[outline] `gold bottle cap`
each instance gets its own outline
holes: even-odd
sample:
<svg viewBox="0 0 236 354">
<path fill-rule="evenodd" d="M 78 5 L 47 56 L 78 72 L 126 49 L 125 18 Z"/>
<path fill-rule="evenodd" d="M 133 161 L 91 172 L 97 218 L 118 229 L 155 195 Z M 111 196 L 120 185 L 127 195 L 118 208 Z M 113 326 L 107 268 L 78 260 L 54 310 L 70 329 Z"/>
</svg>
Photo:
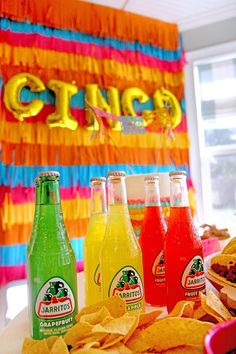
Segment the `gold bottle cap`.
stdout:
<svg viewBox="0 0 236 354">
<path fill-rule="evenodd" d="M 102 177 L 93 177 L 91 178 L 90 179 L 90 183 L 95 182 L 106 182 L 106 178 Z"/>
<path fill-rule="evenodd" d="M 172 177 L 177 176 L 175 177 L 180 176 L 186 176 L 187 175 L 185 171 L 171 171 L 173 172 L 169 172 L 169 177 Z"/>
<path fill-rule="evenodd" d="M 144 180 L 145 182 L 148 181 L 159 181 L 159 176 L 155 175 L 149 175 L 145 176 Z"/>
<path fill-rule="evenodd" d="M 115 171 L 109 171 L 107 175 L 107 177 L 125 177 L 126 175 L 127 174 L 123 171 L 117 170 L 113 170 Z"/>
<path fill-rule="evenodd" d="M 60 173 L 56 171 L 44 171 L 40 172 L 38 176 L 39 178 L 42 177 L 60 177 Z"/>
</svg>

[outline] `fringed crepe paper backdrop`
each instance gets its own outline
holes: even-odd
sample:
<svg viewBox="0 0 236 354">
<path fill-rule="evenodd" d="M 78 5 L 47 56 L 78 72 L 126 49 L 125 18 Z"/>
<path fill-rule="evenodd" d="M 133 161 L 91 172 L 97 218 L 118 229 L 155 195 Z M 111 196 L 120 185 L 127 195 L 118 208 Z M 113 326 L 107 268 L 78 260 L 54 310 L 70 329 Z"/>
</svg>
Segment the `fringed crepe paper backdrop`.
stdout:
<svg viewBox="0 0 236 354">
<path fill-rule="evenodd" d="M 74 0 L 33 0 L 15 1 L 6 0 L 0 2 L 0 83 L 1 95 L 0 118 L 1 157 L 0 166 L 0 284 L 25 277 L 26 245 L 30 234 L 34 210 L 34 179 L 41 170 L 58 170 L 61 174 L 61 192 L 63 212 L 68 233 L 75 251 L 79 270 L 83 257 L 83 239 L 86 232 L 89 215 L 89 178 L 93 176 L 105 176 L 110 169 L 123 169 L 130 175 L 130 168 L 136 173 L 159 172 L 177 168 L 185 169 L 188 174 L 189 191 L 193 193 L 189 171 L 189 143 L 186 125 L 183 76 L 184 54 L 177 26 L 125 12 Z M 178 98 L 182 109 L 182 122 L 174 131 L 175 139 L 166 146 L 160 146 L 161 132 L 130 135 L 110 130 L 109 134 L 113 143 L 104 141 L 101 137 L 95 140 L 91 139 L 91 131 L 85 128 L 86 122 L 84 97 L 86 84 L 97 83 L 104 93 L 109 86 L 115 86 L 121 93 L 128 87 L 140 87 L 150 96 L 150 100 L 144 104 L 137 105 L 140 112 L 145 109 L 153 109 L 152 96 L 155 90 L 161 87 L 168 89 Z M 4 87 L 11 77 L 24 72 L 34 74 L 42 80 L 46 87 L 50 78 L 75 83 L 80 91 L 71 99 L 71 113 L 80 125 L 75 131 L 64 128 L 49 128 L 47 124 L 47 116 L 55 111 L 55 94 L 47 88 L 43 93 L 33 93 L 27 88 L 22 88 L 20 100 L 26 104 L 36 97 L 40 98 L 44 103 L 44 107 L 38 115 L 19 122 L 3 103 Z M 134 204 L 131 209 L 134 221 L 140 219 L 139 204 Z"/>
</svg>

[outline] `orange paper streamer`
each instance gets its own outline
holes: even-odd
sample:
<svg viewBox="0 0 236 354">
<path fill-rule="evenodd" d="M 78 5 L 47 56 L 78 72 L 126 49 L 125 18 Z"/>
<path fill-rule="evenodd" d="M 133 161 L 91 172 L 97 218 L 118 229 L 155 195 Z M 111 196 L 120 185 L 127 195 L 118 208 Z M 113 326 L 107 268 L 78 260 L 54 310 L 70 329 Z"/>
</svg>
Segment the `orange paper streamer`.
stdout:
<svg viewBox="0 0 236 354">
<path fill-rule="evenodd" d="M 43 0 L 37 1 L 29 0 L 19 1 L 5 0 L 0 2 L 0 16 L 10 18 L 14 20 L 23 21 L 27 20 L 33 23 L 39 23 L 47 26 L 73 30 L 104 37 L 110 37 L 133 42 L 137 40 L 142 43 L 151 43 L 166 49 L 176 50 L 179 46 L 179 36 L 177 24 L 169 23 L 119 10 L 76 0 L 70 0 L 68 4 L 63 0 Z"/>
<path fill-rule="evenodd" d="M 14 163 L 17 166 L 23 165 L 28 166 L 36 165 L 40 166 L 49 165 L 53 166 L 58 164 L 63 166 L 96 164 L 100 165 L 107 164 L 124 164 L 126 163 L 131 164 L 152 165 L 150 164 L 163 165 L 170 165 L 173 161 L 175 165 L 187 165 L 189 162 L 188 149 L 179 147 L 165 148 L 161 147 L 157 148 L 148 148 L 122 147 L 118 149 L 114 146 L 110 144 L 106 144 L 97 146 L 82 146 L 78 147 L 74 146 L 56 146 L 37 144 L 13 144 L 5 142 L 2 142 L 2 162 L 7 165 Z"/>
<path fill-rule="evenodd" d="M 32 224 L 31 223 L 23 224 L 14 224 L 10 226 L 6 229 L 3 229 L 1 223 L 0 224 L 0 235 L 1 233 L 0 245 L 5 245 L 24 244 L 28 243 L 32 228 Z M 89 219 L 85 218 L 79 218 L 81 219 L 71 220 L 65 220 L 65 223 L 68 235 L 71 238 L 75 236 L 76 235 L 85 236 Z"/>
</svg>

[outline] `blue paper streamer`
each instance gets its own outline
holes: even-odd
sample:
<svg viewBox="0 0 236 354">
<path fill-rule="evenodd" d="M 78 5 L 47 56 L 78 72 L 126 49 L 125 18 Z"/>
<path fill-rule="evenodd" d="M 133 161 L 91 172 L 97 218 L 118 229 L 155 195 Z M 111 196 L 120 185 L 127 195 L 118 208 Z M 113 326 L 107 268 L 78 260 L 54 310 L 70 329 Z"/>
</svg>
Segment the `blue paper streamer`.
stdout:
<svg viewBox="0 0 236 354">
<path fill-rule="evenodd" d="M 107 37 L 101 37 L 87 34 L 77 31 L 73 31 L 62 29 L 58 29 L 45 26 L 38 24 L 33 24 L 29 22 L 24 22 L 14 21 L 4 18 L 0 18 L 0 28 L 5 31 L 9 30 L 16 33 L 34 33 L 46 36 L 52 38 L 57 38 L 66 40 L 71 41 L 75 41 L 99 45 L 103 45 L 109 47 L 120 50 L 128 50 L 135 51 L 152 56 L 159 59 L 171 61 L 180 59 L 182 54 L 182 42 L 180 39 L 180 47 L 176 50 L 170 50 L 166 49 L 150 44 L 142 44 L 137 41 L 132 42 L 115 39 Z"/>
<path fill-rule="evenodd" d="M 25 244 L 16 244 L 18 245 L 14 245 L 0 246 L 0 266 L 14 266 L 21 265 L 26 263 L 26 249 L 27 245 Z M 74 251 L 75 252 L 76 260 L 78 261 L 83 260 L 83 253 L 84 237 L 78 237 L 80 238 L 72 239 L 70 240 Z"/>
</svg>

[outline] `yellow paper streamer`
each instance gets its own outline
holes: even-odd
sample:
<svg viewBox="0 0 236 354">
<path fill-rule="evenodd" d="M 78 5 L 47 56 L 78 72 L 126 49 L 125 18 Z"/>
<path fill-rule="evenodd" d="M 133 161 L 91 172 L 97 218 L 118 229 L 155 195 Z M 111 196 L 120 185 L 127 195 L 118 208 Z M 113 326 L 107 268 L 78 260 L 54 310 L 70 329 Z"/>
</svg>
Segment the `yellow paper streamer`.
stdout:
<svg viewBox="0 0 236 354">
<path fill-rule="evenodd" d="M 49 50 L 45 50 L 38 48 L 17 47 L 11 46 L 5 43 L 1 43 L 0 46 L 1 65 L 18 66 L 24 65 L 32 68 L 37 67 L 48 69 L 68 70 L 77 71 L 79 75 L 83 75 L 83 72 L 88 72 L 92 74 L 97 74 L 114 77 L 117 77 L 117 80 L 122 79 L 128 81 L 142 81 L 155 82 L 162 86 L 168 85 L 173 86 L 179 86 L 184 84 L 184 78 L 183 71 L 176 73 L 162 72 L 157 68 L 152 68 L 140 65 L 132 65 L 125 63 L 121 63 L 114 60 L 106 59 L 96 59 L 91 57 Z"/>
<path fill-rule="evenodd" d="M 46 124 L 37 123 L 31 124 L 23 122 L 17 123 L 13 123 L 2 120 L 0 123 L 0 140 L 3 141 L 19 144 L 21 142 L 32 144 L 74 146 L 97 146 L 104 143 L 103 137 L 98 137 L 95 141 L 91 140 L 91 131 L 78 127 L 77 131 L 69 131 L 64 129 L 58 128 L 49 129 Z M 126 135 L 118 131 L 110 131 L 109 134 L 112 140 L 116 146 L 123 147 L 150 148 L 160 148 L 159 143 L 161 135 L 160 133 L 153 133 L 137 134 L 133 135 L 129 134 Z M 170 141 L 168 147 L 171 148 L 180 148 L 185 149 L 189 148 L 189 139 L 187 133 L 175 132 L 175 139 Z"/>
</svg>

